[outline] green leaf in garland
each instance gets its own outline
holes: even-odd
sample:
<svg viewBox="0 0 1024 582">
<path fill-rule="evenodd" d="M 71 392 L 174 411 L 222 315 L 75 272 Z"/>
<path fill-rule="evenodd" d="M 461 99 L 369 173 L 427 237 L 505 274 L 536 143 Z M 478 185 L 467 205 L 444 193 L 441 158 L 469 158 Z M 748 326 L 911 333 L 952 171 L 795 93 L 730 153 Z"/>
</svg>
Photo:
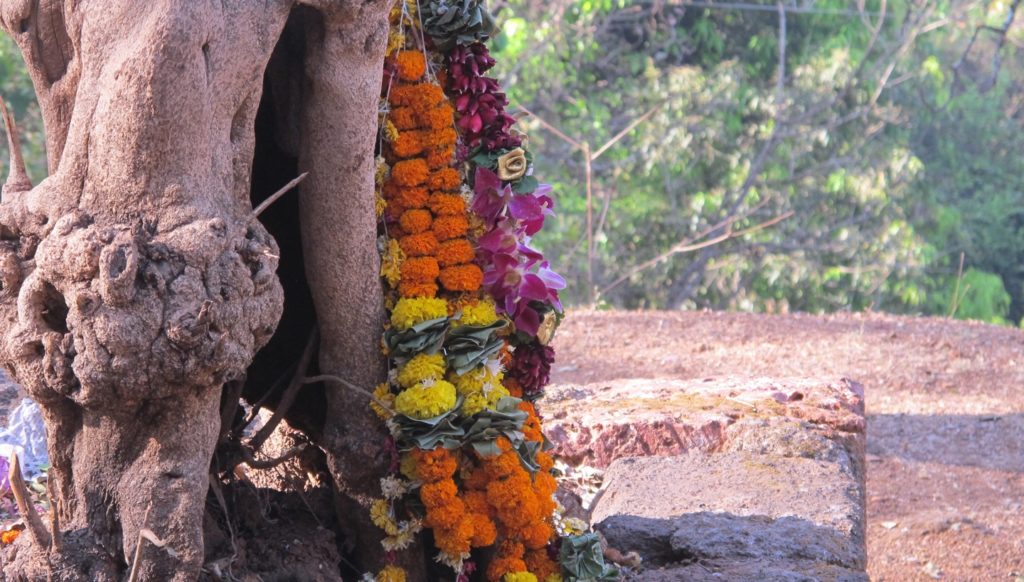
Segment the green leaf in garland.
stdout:
<svg viewBox="0 0 1024 582">
<path fill-rule="evenodd" d="M 453 450 L 459 448 L 463 443 L 466 431 L 459 423 L 458 413 L 461 408 L 463 400 L 461 397 L 453 409 L 441 415 L 427 419 L 417 419 L 404 415 L 397 415 L 391 420 L 398 426 L 399 434 L 396 439 L 399 449 L 404 451 L 416 448 L 431 450 L 440 445 L 446 449 Z"/>
<path fill-rule="evenodd" d="M 493 16 L 485 9 L 483 0 L 429 0 L 420 5 L 422 25 L 424 32 L 431 37 L 438 48 L 443 51 L 449 50 L 457 44 L 466 45 L 487 40 L 497 29 Z"/>
<path fill-rule="evenodd" d="M 619 573 L 617 569 L 605 563 L 599 537 L 595 532 L 576 536 L 569 536 L 563 539 L 560 551 L 559 561 L 564 573 L 568 574 L 567 579 L 583 582 L 616 582 L 619 578 Z"/>
<path fill-rule="evenodd" d="M 449 325 L 448 317 L 443 317 L 422 322 L 415 325 L 406 330 L 398 331 L 392 328 L 385 333 L 385 341 L 391 353 L 391 357 L 398 360 L 408 359 L 420 353 L 435 354 L 442 348 Z"/>
<path fill-rule="evenodd" d="M 494 409 L 486 409 L 470 419 L 472 423 L 466 431 L 464 443 L 472 446 L 477 453 L 484 457 L 493 457 L 501 454 L 501 450 L 495 442 L 499 437 L 506 437 L 513 443 L 513 447 L 518 447 L 523 442 L 524 436 L 521 429 L 528 416 L 526 412 L 519 409 L 520 399 L 512 397 L 504 397 L 499 400 Z"/>
<path fill-rule="evenodd" d="M 538 180 L 533 176 L 527 175 L 512 183 L 512 188 L 515 193 L 520 194 L 528 194 L 537 190 L 540 184 Z"/>
<path fill-rule="evenodd" d="M 444 344 L 446 358 L 449 368 L 453 369 L 458 375 L 462 375 L 481 365 L 484 361 L 499 351 L 503 344 L 503 340 L 496 334 L 507 325 L 505 320 L 499 320 L 487 326 L 457 326 L 450 329 Z"/>
</svg>

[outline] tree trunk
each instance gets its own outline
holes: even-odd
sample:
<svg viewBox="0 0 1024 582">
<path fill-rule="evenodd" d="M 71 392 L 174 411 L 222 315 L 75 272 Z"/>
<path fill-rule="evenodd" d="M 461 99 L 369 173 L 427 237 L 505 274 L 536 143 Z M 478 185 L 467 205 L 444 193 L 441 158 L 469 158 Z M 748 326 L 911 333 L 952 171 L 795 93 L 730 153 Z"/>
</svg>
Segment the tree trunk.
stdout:
<svg viewBox="0 0 1024 582">
<path fill-rule="evenodd" d="M 210 464 L 221 428 L 220 396 L 224 383 L 243 378 L 258 350 L 274 335 L 287 293 L 311 293 L 321 337 L 319 369 L 369 387 L 383 375 L 378 349 L 382 311 L 375 237 L 372 161 L 388 5 L 379 1 L 113 0 L 102 2 L 0 0 L 0 24 L 22 48 L 39 99 L 45 124 L 50 176 L 35 187 L 10 179 L 0 206 L 0 361 L 43 407 L 63 541 L 60 548 L 39 547 L 23 535 L 4 570 L 7 579 L 117 580 L 125 575 L 143 527 L 165 540 L 174 553 L 148 547 L 140 580 L 194 580 L 203 564 L 203 516 Z M 383 434 L 360 396 L 336 385 L 327 389 L 327 417 L 319 431 L 347 509 L 374 491 L 381 471 Z M 301 232 L 306 278 L 278 282 L 278 257 L 290 257 L 252 214 L 251 181 L 257 138 L 277 142 L 270 150 L 293 154 L 309 176 L 300 193 L 299 224 L 286 227 Z M 277 47 L 283 61 L 266 83 L 291 92 L 291 100 L 280 99 L 278 135 L 257 135 L 256 126 L 268 64 Z M 372 528 L 359 528 L 365 513 L 358 510 L 354 538 L 368 560 L 377 561 L 379 545 Z M 306 340 L 285 325 L 275 343 L 302 346 Z"/>
</svg>

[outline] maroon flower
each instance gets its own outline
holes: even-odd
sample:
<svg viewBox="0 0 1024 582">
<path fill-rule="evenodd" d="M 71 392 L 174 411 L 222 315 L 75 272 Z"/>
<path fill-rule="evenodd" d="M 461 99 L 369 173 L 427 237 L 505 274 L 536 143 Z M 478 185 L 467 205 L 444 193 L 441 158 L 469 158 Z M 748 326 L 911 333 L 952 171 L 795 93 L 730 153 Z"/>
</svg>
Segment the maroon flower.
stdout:
<svg viewBox="0 0 1024 582">
<path fill-rule="evenodd" d="M 519 383 L 523 390 L 524 395 L 530 396 L 538 393 L 550 382 L 550 370 L 555 358 L 554 348 L 536 343 L 518 345 L 513 353 L 512 359 L 507 373 Z"/>
<path fill-rule="evenodd" d="M 471 147 L 475 148 L 482 145 L 490 151 L 501 149 L 512 149 L 521 145 L 522 138 L 509 132 L 516 120 L 505 112 L 508 100 L 496 79 L 483 76 L 484 72 L 494 66 L 495 62 L 485 45 L 478 43 L 470 46 L 457 46 L 447 56 L 449 79 L 448 89 L 454 100 L 454 105 L 458 118 L 457 125 L 463 133 L 464 141 Z"/>
</svg>

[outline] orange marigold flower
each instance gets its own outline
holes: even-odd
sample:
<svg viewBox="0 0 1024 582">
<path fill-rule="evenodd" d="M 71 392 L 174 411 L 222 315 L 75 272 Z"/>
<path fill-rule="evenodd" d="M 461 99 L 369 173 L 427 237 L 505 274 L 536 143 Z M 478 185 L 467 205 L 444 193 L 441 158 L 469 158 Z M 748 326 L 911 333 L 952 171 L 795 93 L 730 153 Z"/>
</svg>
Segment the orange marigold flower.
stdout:
<svg viewBox="0 0 1024 582">
<path fill-rule="evenodd" d="M 413 209 L 422 208 L 428 205 L 429 201 L 429 193 L 425 188 L 419 187 L 413 187 L 411 188 L 399 188 L 392 197 L 393 202 L 402 206 L 406 209 Z"/>
<path fill-rule="evenodd" d="M 416 131 L 403 131 L 399 133 L 398 138 L 391 143 L 391 148 L 394 154 L 401 158 L 411 158 L 422 153 L 426 146 L 425 137 L 422 132 Z"/>
<path fill-rule="evenodd" d="M 428 133 L 427 137 L 423 141 L 433 147 L 450 146 L 455 144 L 458 139 L 458 135 L 453 127 L 446 127 L 444 128 L 435 130 Z"/>
<path fill-rule="evenodd" d="M 425 158 L 429 167 L 433 170 L 440 169 L 451 165 L 455 154 L 455 147 L 452 145 L 436 148 L 431 148 L 427 153 Z"/>
<path fill-rule="evenodd" d="M 457 468 L 457 462 L 454 456 L 450 451 L 440 448 L 427 451 L 419 449 L 413 449 L 412 455 L 416 463 L 418 474 L 423 481 L 429 483 L 448 479 L 454 475 Z"/>
<path fill-rule="evenodd" d="M 433 228 L 434 232 L 439 241 L 443 241 L 464 236 L 468 230 L 468 222 L 465 216 L 440 216 L 434 221 Z"/>
<path fill-rule="evenodd" d="M 545 547 L 550 540 L 553 534 L 553 528 L 547 523 L 542 520 L 531 523 L 521 530 L 522 539 L 525 546 L 530 549 L 537 550 Z"/>
<path fill-rule="evenodd" d="M 495 541 L 497 537 L 497 530 L 493 521 L 484 513 L 470 513 L 468 515 L 473 527 L 473 533 L 470 544 L 474 547 L 486 547 L 492 545 Z"/>
<path fill-rule="evenodd" d="M 427 205 L 434 214 L 438 216 L 463 215 L 466 211 L 466 204 L 464 199 L 460 195 L 440 192 L 435 192 L 428 197 Z"/>
<path fill-rule="evenodd" d="M 459 238 L 446 241 L 437 249 L 437 256 L 439 264 L 444 267 L 472 262 L 476 256 L 476 251 L 472 244 L 465 238 Z"/>
<path fill-rule="evenodd" d="M 405 81 L 415 81 L 421 78 L 424 74 L 426 70 L 426 63 L 425 58 L 422 52 L 413 50 L 406 50 L 398 53 L 396 60 L 399 78 Z"/>
<path fill-rule="evenodd" d="M 432 255 L 436 254 L 439 247 L 438 242 L 434 234 L 430 231 L 426 231 L 415 235 L 408 235 L 400 239 L 399 243 L 403 252 L 410 257 Z"/>
<path fill-rule="evenodd" d="M 534 494 L 524 492 L 520 498 L 518 503 L 497 511 L 497 517 L 501 520 L 502 524 L 511 529 L 519 530 L 540 519 L 540 507 Z"/>
<path fill-rule="evenodd" d="M 420 119 L 425 127 L 436 130 L 454 126 L 454 121 L 453 112 L 450 106 L 444 104 L 440 106 L 423 112 L 422 111 Z"/>
<path fill-rule="evenodd" d="M 494 557 L 490 563 L 487 570 L 487 580 L 490 582 L 500 582 L 502 578 L 506 573 L 527 571 L 527 566 L 523 558 L 525 553 L 525 549 L 523 545 L 517 542 L 510 540 L 505 540 L 500 545 Z"/>
<path fill-rule="evenodd" d="M 467 490 L 463 493 L 462 498 L 466 506 L 468 512 L 474 513 L 489 514 L 491 509 L 486 497 L 486 493 L 481 490 Z M 464 479 L 463 485 L 468 489 L 470 486 Z M 475 473 L 483 475 L 482 470 Z"/>
<path fill-rule="evenodd" d="M 535 459 L 542 472 L 548 472 L 552 470 L 554 466 L 554 461 L 553 457 L 549 454 L 542 451 L 538 451 Z"/>
<path fill-rule="evenodd" d="M 558 487 L 556 478 L 548 472 L 540 471 L 534 477 L 535 482 L 534 484 L 538 497 L 545 498 L 554 494 Z"/>
<path fill-rule="evenodd" d="M 435 281 L 439 275 L 440 271 L 436 258 L 432 257 L 411 257 L 402 263 L 400 268 L 402 281 L 407 281 L 425 283 L 429 283 Z"/>
<path fill-rule="evenodd" d="M 494 480 L 503 479 L 518 471 L 521 467 L 518 457 L 515 453 L 507 452 L 495 457 L 487 460 L 486 467 L 486 472 L 490 479 Z"/>
<path fill-rule="evenodd" d="M 522 390 L 521 386 L 517 380 L 513 378 L 505 378 L 502 383 L 509 392 L 511 396 L 518 398 L 522 398 Z"/>
<path fill-rule="evenodd" d="M 450 529 L 458 527 L 461 521 L 466 517 L 464 503 L 456 497 L 451 503 L 427 509 L 425 522 L 429 527 L 441 529 Z"/>
<path fill-rule="evenodd" d="M 435 297 L 439 289 L 438 285 L 432 282 L 425 283 L 423 282 L 402 281 L 399 285 L 399 294 L 405 298 L 430 297 Z"/>
<path fill-rule="evenodd" d="M 393 166 L 391 174 L 393 181 L 400 186 L 418 186 L 425 183 L 430 175 L 429 168 L 425 160 L 419 159 L 411 159 L 398 162 Z"/>
<path fill-rule="evenodd" d="M 399 223 L 403 230 L 411 234 L 417 234 L 426 231 L 430 229 L 433 221 L 431 213 L 424 209 L 411 209 L 406 211 L 401 215 Z"/>
<path fill-rule="evenodd" d="M 419 127 L 419 122 L 413 109 L 409 107 L 395 107 L 390 112 L 388 117 L 397 128 L 402 131 L 416 129 Z"/>
<path fill-rule="evenodd" d="M 420 493 L 420 497 L 426 507 L 431 509 L 453 503 L 457 499 L 458 493 L 458 488 L 452 479 L 443 479 L 439 481 L 431 483 L 425 483 L 421 488 Z"/>
<path fill-rule="evenodd" d="M 444 168 L 432 174 L 429 178 L 429 185 L 432 190 L 444 190 L 451 191 L 458 190 L 462 182 L 461 174 L 455 168 Z"/>
<path fill-rule="evenodd" d="M 525 560 L 528 570 L 536 575 L 539 580 L 544 580 L 551 575 L 560 572 L 560 566 L 553 560 L 549 556 L 546 550 L 540 549 L 527 551 L 525 555 Z"/>
<path fill-rule="evenodd" d="M 443 287 L 450 291 L 465 291 L 470 292 L 478 290 L 482 284 L 484 276 L 482 271 L 476 264 L 467 264 L 446 267 L 440 271 L 440 281 Z"/>
<path fill-rule="evenodd" d="M 435 545 L 443 552 L 451 556 L 459 556 L 469 551 L 471 544 L 471 539 L 474 533 L 472 520 L 467 516 L 463 517 L 454 528 L 446 528 L 434 529 Z"/>
<path fill-rule="evenodd" d="M 20 535 L 22 530 L 16 529 L 11 529 L 0 534 L 0 542 L 4 545 L 8 545 L 14 542 Z"/>
<path fill-rule="evenodd" d="M 429 111 L 447 99 L 441 87 L 432 83 L 407 84 L 398 84 L 392 87 L 388 99 L 391 104 L 397 106 L 409 106 L 418 112 Z"/>
<path fill-rule="evenodd" d="M 515 473 L 504 479 L 491 481 L 487 487 L 487 498 L 489 502 L 498 512 L 500 517 L 502 511 L 512 509 L 523 502 L 527 497 L 534 497 L 533 493 L 532 484 L 525 470 L 521 473 Z"/>
</svg>

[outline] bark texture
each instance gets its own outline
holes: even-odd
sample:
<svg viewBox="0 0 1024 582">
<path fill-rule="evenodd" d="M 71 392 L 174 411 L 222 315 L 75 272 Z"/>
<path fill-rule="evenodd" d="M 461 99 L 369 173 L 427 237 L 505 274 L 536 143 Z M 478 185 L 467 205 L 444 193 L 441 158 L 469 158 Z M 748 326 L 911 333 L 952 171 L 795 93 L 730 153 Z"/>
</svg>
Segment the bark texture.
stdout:
<svg viewBox="0 0 1024 582">
<path fill-rule="evenodd" d="M 118 580 L 144 526 L 167 541 L 175 555 L 148 547 L 141 580 L 194 580 L 203 564 L 203 515 L 210 461 L 219 436 L 222 385 L 243 377 L 258 350 L 273 337 L 286 296 L 276 274 L 281 249 L 253 213 L 250 196 L 256 120 L 268 64 L 288 25 L 302 41 L 295 58 L 302 68 L 283 71 L 292 94 L 281 128 L 309 178 L 299 195 L 303 251 L 321 336 L 319 369 L 371 387 L 381 374 L 377 344 L 382 314 L 375 236 L 372 166 L 377 104 L 388 5 L 383 1 L 119 0 L 0 0 L 0 26 L 15 38 L 26 59 L 41 106 L 46 131 L 49 177 L 33 188 L 15 171 L 4 189 L 0 217 L 0 361 L 43 407 L 64 544 L 59 548 L 33 547 L 23 535 L 4 571 L 8 579 Z M 346 496 L 345 507 L 374 492 L 383 457 L 379 431 L 361 397 L 340 386 L 327 387 L 328 416 L 321 432 L 334 479 Z M 373 560 L 378 541 L 356 526 L 352 540 Z"/>
</svg>

